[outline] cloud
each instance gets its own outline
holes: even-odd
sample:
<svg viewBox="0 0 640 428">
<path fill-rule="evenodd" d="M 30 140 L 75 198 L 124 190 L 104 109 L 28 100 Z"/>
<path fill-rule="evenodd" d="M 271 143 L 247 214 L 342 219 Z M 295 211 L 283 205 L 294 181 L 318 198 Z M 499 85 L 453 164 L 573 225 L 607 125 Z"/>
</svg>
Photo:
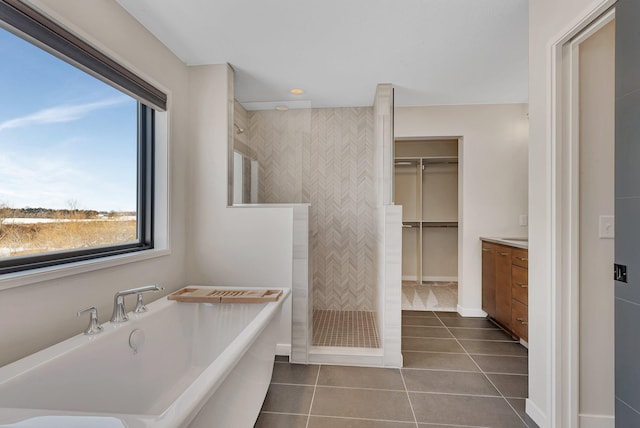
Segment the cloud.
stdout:
<svg viewBox="0 0 640 428">
<path fill-rule="evenodd" d="M 38 111 L 28 115 L 8 120 L 0 123 L 0 131 L 32 125 L 69 122 L 80 119 L 87 114 L 93 111 L 121 104 L 129 100 L 127 97 L 117 97 L 91 103 L 68 105 L 62 105 Z"/>
<path fill-rule="evenodd" d="M 60 147 L 53 142 L 53 150 L 34 153 L 20 151 L 20 147 L 0 150 L 0 204 L 5 203 L 14 208 L 26 207 L 67 208 L 67 200 L 79 200 L 79 207 L 86 209 L 135 211 L 136 195 L 135 171 L 132 179 L 125 179 L 124 184 L 120 179 L 125 172 L 128 177 L 132 176 L 131 171 L 123 171 L 106 159 L 101 168 L 92 167 L 87 163 L 69 158 L 64 152 L 58 153 Z"/>
</svg>

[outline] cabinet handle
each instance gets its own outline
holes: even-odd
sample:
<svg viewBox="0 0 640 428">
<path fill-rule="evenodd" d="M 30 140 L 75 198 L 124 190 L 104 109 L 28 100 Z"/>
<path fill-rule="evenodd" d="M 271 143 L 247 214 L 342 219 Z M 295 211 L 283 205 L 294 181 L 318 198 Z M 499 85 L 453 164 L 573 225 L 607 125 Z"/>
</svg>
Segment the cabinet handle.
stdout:
<svg viewBox="0 0 640 428">
<path fill-rule="evenodd" d="M 498 254 L 501 256 L 506 256 L 509 254 L 506 252 L 499 252 Z"/>
<path fill-rule="evenodd" d="M 489 252 L 492 250 L 488 248 L 483 248 L 482 251 L 485 252 Z"/>
<path fill-rule="evenodd" d="M 526 321 L 522 318 L 516 318 L 516 321 L 520 322 L 523 325 L 528 325 L 528 322 Z"/>
<path fill-rule="evenodd" d="M 523 283 L 516 283 L 516 285 L 520 286 L 522 288 L 528 288 L 528 285 Z"/>
<path fill-rule="evenodd" d="M 520 257 L 516 256 L 515 258 L 521 261 L 526 262 L 528 261 L 528 259 L 524 257 Z"/>
</svg>

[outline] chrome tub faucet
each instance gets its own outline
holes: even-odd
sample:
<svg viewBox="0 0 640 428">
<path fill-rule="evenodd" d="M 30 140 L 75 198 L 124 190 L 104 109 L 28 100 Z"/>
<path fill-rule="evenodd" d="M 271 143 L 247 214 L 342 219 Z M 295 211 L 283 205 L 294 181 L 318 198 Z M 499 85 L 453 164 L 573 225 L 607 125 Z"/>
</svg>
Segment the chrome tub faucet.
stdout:
<svg viewBox="0 0 640 428">
<path fill-rule="evenodd" d="M 91 306 L 81 310 L 76 313 L 78 317 L 86 313 L 90 313 L 90 317 L 89 324 L 84 333 L 86 335 L 94 335 L 100 333 L 104 328 L 99 324 L 97 316 L 97 310 L 95 306 Z"/>
<path fill-rule="evenodd" d="M 114 297 L 114 307 L 111 319 L 111 323 L 122 323 L 128 321 L 124 299 L 125 296 L 133 294 L 138 295 L 135 312 L 138 313 L 146 311 L 146 308 L 143 303 L 142 294 L 149 291 L 159 291 L 164 289 L 156 285 L 149 285 L 147 286 L 139 287 L 117 292 Z"/>
</svg>

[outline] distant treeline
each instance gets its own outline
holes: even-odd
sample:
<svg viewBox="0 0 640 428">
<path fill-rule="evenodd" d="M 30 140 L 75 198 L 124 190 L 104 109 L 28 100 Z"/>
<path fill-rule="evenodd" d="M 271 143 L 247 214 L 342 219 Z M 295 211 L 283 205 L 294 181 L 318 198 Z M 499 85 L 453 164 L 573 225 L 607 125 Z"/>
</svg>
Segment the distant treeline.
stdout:
<svg viewBox="0 0 640 428">
<path fill-rule="evenodd" d="M 31 207 L 21 208 L 14 208 L 0 207 L 0 218 L 63 218 L 86 219 L 105 217 L 136 216 L 136 213 L 127 211 L 126 212 L 106 211 L 71 209 L 29 208 Z"/>
</svg>

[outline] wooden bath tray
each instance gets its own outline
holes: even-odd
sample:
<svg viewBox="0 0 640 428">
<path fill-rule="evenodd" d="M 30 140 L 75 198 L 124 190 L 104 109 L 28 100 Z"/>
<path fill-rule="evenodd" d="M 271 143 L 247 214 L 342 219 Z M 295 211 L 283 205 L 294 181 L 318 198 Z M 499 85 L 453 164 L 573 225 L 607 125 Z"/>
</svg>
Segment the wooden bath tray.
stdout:
<svg viewBox="0 0 640 428">
<path fill-rule="evenodd" d="M 168 299 L 184 302 L 199 303 L 260 303 L 277 301 L 282 294 L 282 290 L 238 290 L 221 288 L 217 289 L 193 287 L 186 287 L 169 295 Z"/>
</svg>

